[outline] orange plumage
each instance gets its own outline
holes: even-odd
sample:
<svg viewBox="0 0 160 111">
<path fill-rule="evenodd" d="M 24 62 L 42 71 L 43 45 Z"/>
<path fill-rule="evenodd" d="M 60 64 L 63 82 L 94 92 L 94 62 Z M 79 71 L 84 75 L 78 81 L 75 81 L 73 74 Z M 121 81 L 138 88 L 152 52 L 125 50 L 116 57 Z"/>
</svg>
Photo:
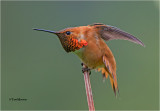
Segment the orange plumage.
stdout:
<svg viewBox="0 0 160 111">
<path fill-rule="evenodd" d="M 105 40 L 106 41 L 114 39 L 119 39 L 128 40 L 130 41 L 141 45 L 144 46 L 144 45 L 140 40 L 133 36 L 117 28 L 112 26 L 106 25 L 100 23 L 96 23 L 96 24 L 86 26 L 74 27 L 64 29 L 60 31 L 54 32 L 56 31 L 52 31 L 41 29 L 33 29 L 36 30 L 48 32 L 55 34 L 59 37 L 60 40 L 62 45 L 66 52 L 74 52 L 81 60 L 85 65 L 91 69 L 97 69 L 97 70 L 102 72 L 103 77 L 108 78 L 108 76 L 109 76 L 111 84 L 115 94 L 116 96 L 116 92 L 118 89 L 117 79 L 116 70 L 116 62 L 114 57 L 111 51 L 107 45 L 104 41 Z"/>
</svg>

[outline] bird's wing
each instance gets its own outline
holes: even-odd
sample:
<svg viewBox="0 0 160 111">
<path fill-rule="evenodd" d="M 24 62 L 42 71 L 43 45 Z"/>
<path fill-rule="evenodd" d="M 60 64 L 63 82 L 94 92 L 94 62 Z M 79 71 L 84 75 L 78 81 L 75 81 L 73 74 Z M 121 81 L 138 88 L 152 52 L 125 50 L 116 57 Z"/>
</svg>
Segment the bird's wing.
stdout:
<svg viewBox="0 0 160 111">
<path fill-rule="evenodd" d="M 111 62 L 110 64 L 110 60 L 109 62 L 107 58 L 104 54 L 103 59 L 103 61 L 105 65 L 105 70 L 108 72 L 110 80 L 113 90 L 116 96 L 116 91 L 118 91 L 117 77 L 116 74 L 116 68 L 112 68 L 115 66 L 112 66 Z"/>
<path fill-rule="evenodd" d="M 105 40 L 106 41 L 117 39 L 127 40 L 141 45 L 144 46 L 146 46 L 142 43 L 143 42 L 134 36 L 128 33 L 123 31 L 118 28 L 108 25 L 100 24 L 95 24 L 91 25 L 93 26 L 98 30 L 100 31 L 98 31 L 101 36 L 101 38 Z"/>
<path fill-rule="evenodd" d="M 104 54 L 103 58 L 103 61 L 105 65 L 105 67 L 103 68 L 98 68 L 98 71 L 101 71 L 103 76 L 103 80 L 104 78 L 108 78 L 108 74 L 110 79 L 110 80 L 112 88 L 116 96 L 116 92 L 118 91 L 119 92 L 117 81 L 116 70 L 115 68 L 114 70 L 112 64 L 108 61 L 106 56 Z"/>
</svg>

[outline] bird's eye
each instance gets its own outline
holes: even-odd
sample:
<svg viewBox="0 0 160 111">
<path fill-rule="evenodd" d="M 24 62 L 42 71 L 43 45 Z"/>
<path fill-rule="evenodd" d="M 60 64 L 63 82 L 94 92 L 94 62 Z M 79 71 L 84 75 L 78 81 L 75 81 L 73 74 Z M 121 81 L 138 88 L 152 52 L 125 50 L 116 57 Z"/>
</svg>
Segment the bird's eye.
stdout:
<svg viewBox="0 0 160 111">
<path fill-rule="evenodd" d="M 66 34 L 69 35 L 72 33 L 69 31 L 67 31 Z"/>
</svg>

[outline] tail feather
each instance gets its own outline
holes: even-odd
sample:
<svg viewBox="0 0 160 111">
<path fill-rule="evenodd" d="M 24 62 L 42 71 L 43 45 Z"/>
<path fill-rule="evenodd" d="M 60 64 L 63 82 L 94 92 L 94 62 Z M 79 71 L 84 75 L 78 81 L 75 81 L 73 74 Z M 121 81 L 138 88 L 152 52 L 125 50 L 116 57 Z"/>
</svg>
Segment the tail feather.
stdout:
<svg viewBox="0 0 160 111">
<path fill-rule="evenodd" d="M 100 72 L 100 70 L 104 78 L 105 76 L 106 80 L 108 77 L 108 73 L 105 68 L 98 68 L 98 72 Z"/>
</svg>

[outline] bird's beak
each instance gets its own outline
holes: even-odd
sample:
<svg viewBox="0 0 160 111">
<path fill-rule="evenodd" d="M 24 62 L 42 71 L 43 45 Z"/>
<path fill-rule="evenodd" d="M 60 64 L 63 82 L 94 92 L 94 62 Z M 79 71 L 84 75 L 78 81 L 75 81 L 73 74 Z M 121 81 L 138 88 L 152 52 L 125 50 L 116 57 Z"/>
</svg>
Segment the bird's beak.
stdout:
<svg viewBox="0 0 160 111">
<path fill-rule="evenodd" d="M 59 32 L 49 30 L 41 29 L 33 28 L 33 30 L 42 31 L 52 33 L 57 35 L 58 33 Z"/>
</svg>

